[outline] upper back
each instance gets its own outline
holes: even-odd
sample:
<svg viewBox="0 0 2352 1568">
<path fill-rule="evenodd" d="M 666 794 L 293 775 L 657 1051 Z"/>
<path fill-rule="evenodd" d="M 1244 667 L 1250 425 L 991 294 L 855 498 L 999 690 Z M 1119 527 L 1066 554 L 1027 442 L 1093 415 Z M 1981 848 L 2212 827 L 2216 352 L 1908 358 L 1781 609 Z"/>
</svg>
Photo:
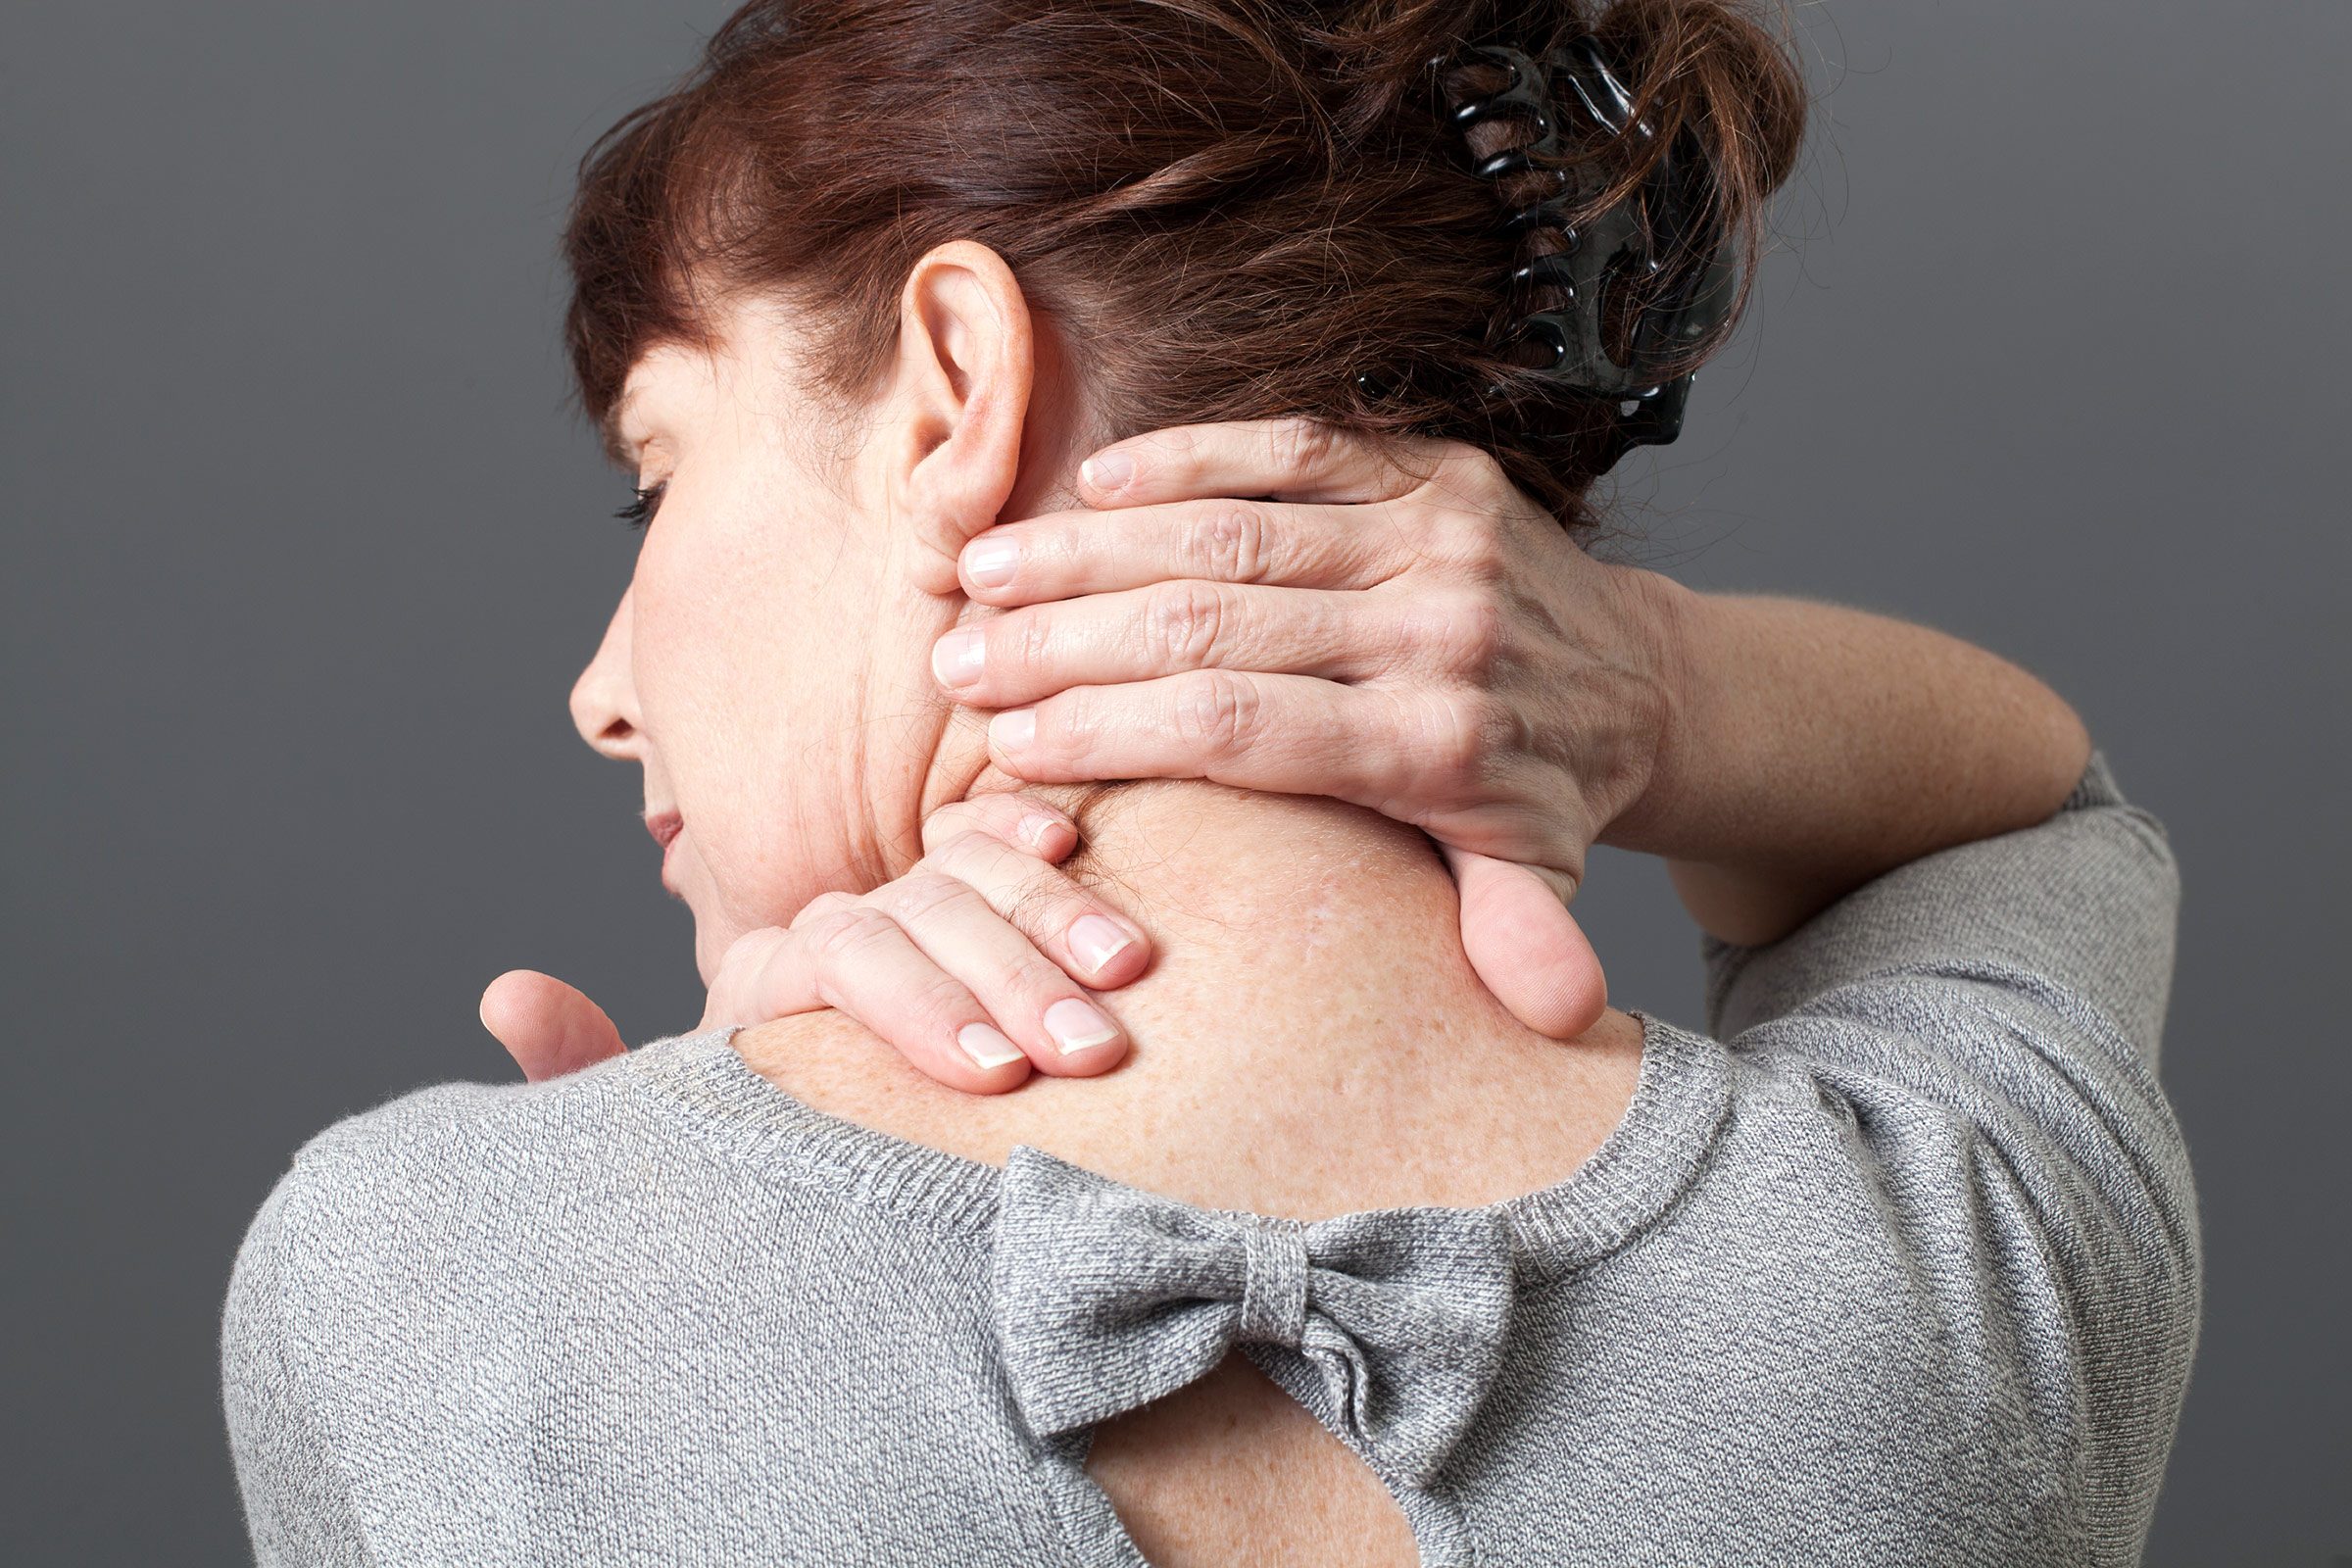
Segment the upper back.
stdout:
<svg viewBox="0 0 2352 1568">
<path fill-rule="evenodd" d="M 341 1124 L 308 1146 L 254 1224 L 233 1278 L 222 1340 L 230 1432 L 264 1561 L 547 1561 L 1137 1562 L 1139 1540 L 1171 1561 L 1247 1542 L 1252 1560 L 1401 1557 L 1404 1544 L 1363 1473 L 1402 1353 L 1452 1419 L 1414 1485 L 1386 1460 L 1379 1482 L 1429 1562 L 2131 1564 L 2144 1540 L 2195 1341 L 2201 1267 L 2188 1162 L 2153 1073 L 2179 884 L 2161 830 L 2095 765 L 2053 821 L 1902 867 L 1764 950 L 1708 945 L 1710 1039 L 1644 1017 L 1641 1081 L 1605 1141 L 1565 1179 L 1480 1211 L 1420 1206 L 1311 1224 L 1313 1341 L 1249 1345 L 1250 1362 L 1348 1451 L 1344 1460 L 1229 1362 L 1189 1391 L 1095 1427 L 1033 1419 L 1040 1353 L 1050 1394 L 1062 1337 L 1023 1335 L 1073 1284 L 1096 1292 L 1115 1383 L 1231 1306 L 1236 1244 L 1297 1223 L 1196 1206 L 1240 1192 L 1301 1213 L 1379 1192 L 1482 1194 L 1507 1167 L 1475 1149 L 1493 1122 L 1506 1141 L 1548 1110 L 1434 1099 L 1463 1155 L 1450 1161 L 1393 1100 L 1412 1174 L 1301 1175 L 1281 1146 L 1253 1140 L 1174 1200 L 1067 1165 L 1083 1199 L 1145 1218 L 1105 1234 L 1091 1212 L 1007 1204 L 1013 1177 L 1054 1157 L 1018 1150 L 1004 1171 L 823 1112 L 760 1077 L 722 1036 L 670 1042 L 550 1086 L 432 1089 Z M 1376 1278 L 1396 1264 L 1410 1298 L 1418 1235 L 1469 1237 L 1491 1223 L 1510 1250 L 1503 1274 L 1440 1270 L 1413 1309 Z M 1499 1288 L 1504 1305 L 1471 1334 L 1380 1336 L 1381 1324 L 1451 1324 Z M 1099 1152 L 1149 1172 L 1152 1125 L 1136 1121 Z M 1339 1117 L 1360 1141 L 1388 1136 L 1380 1117 Z M 1318 1529 L 1363 1544 L 1298 1545 Z"/>
</svg>

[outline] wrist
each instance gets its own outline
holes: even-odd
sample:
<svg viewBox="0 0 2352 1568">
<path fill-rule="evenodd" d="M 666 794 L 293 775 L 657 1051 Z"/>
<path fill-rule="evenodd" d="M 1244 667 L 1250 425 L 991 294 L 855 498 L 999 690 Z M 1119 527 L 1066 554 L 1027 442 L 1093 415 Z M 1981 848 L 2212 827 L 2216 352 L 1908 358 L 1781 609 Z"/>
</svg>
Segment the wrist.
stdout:
<svg viewBox="0 0 2352 1568">
<path fill-rule="evenodd" d="M 1602 827 L 1596 843 L 1642 852 L 1671 837 L 1671 825 L 1683 792 L 1681 759 L 1692 753 L 1687 732 L 1697 710 L 1698 673 L 1709 602 L 1707 597 L 1654 571 L 1621 567 L 1633 637 L 1648 699 L 1642 721 L 1643 765 L 1640 787 Z"/>
</svg>

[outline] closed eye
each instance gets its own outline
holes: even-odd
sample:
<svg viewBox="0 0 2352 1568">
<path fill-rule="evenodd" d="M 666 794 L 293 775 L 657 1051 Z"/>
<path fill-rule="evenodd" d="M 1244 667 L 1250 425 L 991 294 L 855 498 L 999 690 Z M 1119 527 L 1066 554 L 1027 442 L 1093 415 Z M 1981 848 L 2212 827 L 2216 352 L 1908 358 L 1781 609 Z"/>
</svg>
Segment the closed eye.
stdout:
<svg viewBox="0 0 2352 1568">
<path fill-rule="evenodd" d="M 615 511 L 614 515 L 631 528 L 641 530 L 649 525 L 658 510 L 666 486 L 665 481 L 651 487 L 634 489 L 632 501 Z"/>
</svg>

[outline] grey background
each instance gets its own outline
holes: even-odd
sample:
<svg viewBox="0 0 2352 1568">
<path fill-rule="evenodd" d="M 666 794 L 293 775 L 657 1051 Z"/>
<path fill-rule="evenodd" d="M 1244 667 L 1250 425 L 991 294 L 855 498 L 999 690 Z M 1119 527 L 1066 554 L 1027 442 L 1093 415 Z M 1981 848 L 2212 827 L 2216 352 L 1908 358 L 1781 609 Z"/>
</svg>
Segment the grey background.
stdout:
<svg viewBox="0 0 2352 1568">
<path fill-rule="evenodd" d="M 232 1563 L 245 1549 L 217 1409 L 215 1315 L 240 1233 L 296 1144 L 333 1118 L 428 1080 L 510 1072 L 472 1015 L 481 983 L 524 963 L 585 983 L 637 1040 L 690 1025 L 699 1010 L 684 914 L 658 892 L 631 770 L 596 762 L 570 734 L 562 700 L 629 570 L 619 485 L 564 405 L 553 241 L 574 160 L 594 133 L 683 67 L 723 4 L 210 3 L 14 8 L 0 51 L 6 556 L 0 559 L 5 864 L 6 1453 L 0 1508 L 13 1561 Z M 2345 183 L 2352 8 L 2340 3 L 1899 3 L 1802 12 L 1824 109 L 1749 334 L 1699 386 L 1689 437 L 1625 486 L 1645 560 L 1699 585 L 1801 591 L 1928 620 L 2019 658 L 2078 703 L 2129 790 L 2171 825 L 2187 892 L 2166 1071 L 2199 1163 L 2212 1283 L 2201 1358 L 2150 1554 L 2155 1564 L 2327 1564 L 2352 1552 L 2344 1108 L 2352 1078 L 2340 1009 L 2346 838 Z M 1604 854 L 1583 905 L 1620 1002 L 1696 1023 L 1694 942 L 1652 864 Z"/>
</svg>

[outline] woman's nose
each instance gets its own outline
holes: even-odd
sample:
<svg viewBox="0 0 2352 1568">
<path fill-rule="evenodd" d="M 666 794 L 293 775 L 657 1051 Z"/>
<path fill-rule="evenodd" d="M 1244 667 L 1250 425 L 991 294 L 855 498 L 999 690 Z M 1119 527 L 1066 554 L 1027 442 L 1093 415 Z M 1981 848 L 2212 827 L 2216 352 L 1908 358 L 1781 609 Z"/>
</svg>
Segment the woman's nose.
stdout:
<svg viewBox="0 0 2352 1568">
<path fill-rule="evenodd" d="M 601 755 L 620 760 L 638 760 L 640 723 L 632 673 L 632 613 L 630 594 L 624 592 L 596 653 L 575 683 L 569 698 L 570 713 L 579 735 Z"/>
</svg>

